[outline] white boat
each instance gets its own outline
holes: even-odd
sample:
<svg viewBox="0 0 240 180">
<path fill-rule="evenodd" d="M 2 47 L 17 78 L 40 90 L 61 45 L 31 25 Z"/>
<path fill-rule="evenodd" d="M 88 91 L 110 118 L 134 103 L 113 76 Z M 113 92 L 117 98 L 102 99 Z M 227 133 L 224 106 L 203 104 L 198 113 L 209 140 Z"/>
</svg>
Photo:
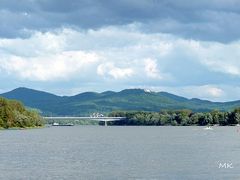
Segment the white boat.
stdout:
<svg viewBox="0 0 240 180">
<path fill-rule="evenodd" d="M 203 129 L 205 130 L 213 130 L 213 128 L 209 126 L 208 126 Z"/>
<path fill-rule="evenodd" d="M 53 123 L 52 126 L 59 126 L 59 123 Z"/>
<path fill-rule="evenodd" d="M 70 123 L 65 124 L 53 123 L 52 126 L 74 126 L 74 124 Z"/>
<path fill-rule="evenodd" d="M 240 124 L 235 125 L 239 127 L 240 125 Z"/>
</svg>

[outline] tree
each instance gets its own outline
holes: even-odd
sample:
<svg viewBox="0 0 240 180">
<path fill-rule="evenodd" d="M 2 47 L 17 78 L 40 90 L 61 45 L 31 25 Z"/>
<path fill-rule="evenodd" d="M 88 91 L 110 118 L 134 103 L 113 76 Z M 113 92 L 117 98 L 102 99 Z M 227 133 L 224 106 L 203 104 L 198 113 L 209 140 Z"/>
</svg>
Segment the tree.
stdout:
<svg viewBox="0 0 240 180">
<path fill-rule="evenodd" d="M 238 113 L 234 111 L 232 112 L 227 112 L 226 117 L 227 115 L 227 123 L 230 125 L 237 124 L 238 123 L 237 119 L 236 114 L 238 114 Z"/>
<path fill-rule="evenodd" d="M 209 113 L 203 113 L 205 114 L 201 113 L 201 115 L 199 112 L 199 117 L 198 124 L 202 126 L 208 125 L 213 123 L 212 115 Z"/>
<path fill-rule="evenodd" d="M 236 123 L 239 124 L 240 122 L 240 108 L 236 108 L 234 111 L 234 118 Z"/>
<path fill-rule="evenodd" d="M 195 113 L 190 116 L 189 124 L 194 125 L 198 124 L 199 119 L 201 116 L 201 114 L 199 113 Z"/>
<path fill-rule="evenodd" d="M 228 117 L 227 113 L 221 112 L 218 114 L 219 120 L 219 125 L 220 125 L 224 126 L 228 124 L 227 118 L 228 120 L 227 116 Z"/>
<path fill-rule="evenodd" d="M 43 120 L 39 114 L 35 111 L 27 110 L 23 105 L 23 104 L 17 101 L 12 100 L 8 100 L 4 98 L 0 98 L 0 127 L 6 128 L 17 127 L 28 127 L 41 126 L 44 124 Z"/>
<path fill-rule="evenodd" d="M 213 121 L 213 124 L 219 124 L 219 120 L 221 115 L 221 112 L 219 110 L 215 110 L 211 112 L 212 117 Z"/>
<path fill-rule="evenodd" d="M 4 127 L 4 123 L 1 117 L 0 118 L 0 127 L 3 128 Z"/>
<path fill-rule="evenodd" d="M 160 117 L 158 113 L 153 113 L 151 120 L 152 120 L 152 125 L 160 125 Z"/>
<path fill-rule="evenodd" d="M 189 118 L 192 113 L 191 110 L 182 110 L 178 111 L 176 116 L 175 117 L 176 122 L 181 125 L 189 125 Z"/>
<path fill-rule="evenodd" d="M 162 121 L 162 125 L 170 125 L 172 120 L 171 115 L 167 114 L 165 115 L 163 115 L 161 121 Z"/>
<path fill-rule="evenodd" d="M 240 113 L 235 113 L 235 119 L 238 125 L 240 122 Z"/>
</svg>

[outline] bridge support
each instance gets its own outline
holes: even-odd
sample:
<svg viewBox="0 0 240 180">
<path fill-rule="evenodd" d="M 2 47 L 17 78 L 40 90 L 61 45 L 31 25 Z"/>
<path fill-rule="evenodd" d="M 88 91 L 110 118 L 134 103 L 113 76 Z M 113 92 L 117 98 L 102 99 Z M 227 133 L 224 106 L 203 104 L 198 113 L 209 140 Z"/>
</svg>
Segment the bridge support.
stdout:
<svg viewBox="0 0 240 180">
<path fill-rule="evenodd" d="M 104 121 L 105 125 L 106 127 L 107 125 L 107 121 Z"/>
</svg>

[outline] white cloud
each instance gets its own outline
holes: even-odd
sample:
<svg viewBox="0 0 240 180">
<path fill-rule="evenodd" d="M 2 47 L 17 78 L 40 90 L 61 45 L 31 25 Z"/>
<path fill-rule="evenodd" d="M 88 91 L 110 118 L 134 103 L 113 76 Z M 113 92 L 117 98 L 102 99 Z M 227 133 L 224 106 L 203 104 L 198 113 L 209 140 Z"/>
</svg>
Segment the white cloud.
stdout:
<svg viewBox="0 0 240 180">
<path fill-rule="evenodd" d="M 182 90 L 184 93 L 188 93 L 191 94 L 192 97 L 196 97 L 204 99 L 217 99 L 223 96 L 224 95 L 224 91 L 220 88 L 213 85 L 204 85 L 200 86 L 193 86 L 183 87 Z"/>
<path fill-rule="evenodd" d="M 78 89 L 80 85 L 88 87 L 92 90 L 92 85 L 87 84 L 90 80 L 98 89 L 113 89 L 110 83 L 114 83 L 114 89 L 121 89 L 129 87 L 148 86 L 144 88 L 159 86 L 166 87 L 173 87 L 172 91 L 182 93 L 181 95 L 188 96 L 188 93 L 193 95 L 193 97 L 206 98 L 221 99 L 225 97 L 226 91 L 230 92 L 230 88 L 222 89 L 217 85 L 220 83 L 230 86 L 234 86 L 239 81 L 240 73 L 240 41 L 227 44 L 182 39 L 174 36 L 159 33 L 151 34 L 141 32 L 137 24 L 133 24 L 128 26 L 105 27 L 97 30 L 91 30 L 83 31 L 64 28 L 51 32 L 42 33 L 38 32 L 32 32 L 31 38 L 21 39 L 0 39 L 0 72 L 8 75 L 0 78 L 1 81 L 11 79 L 20 80 L 28 85 L 29 81 L 43 82 L 59 82 L 68 80 L 72 82 L 73 78 L 77 83 L 71 88 L 69 84 L 62 88 Z"/>
<path fill-rule="evenodd" d="M 240 46 L 240 40 L 229 44 L 225 44 L 213 42 L 198 43 L 198 45 L 196 46 L 192 46 L 192 49 L 194 53 L 198 56 L 200 62 L 212 71 L 213 71 L 240 77 L 240 63 L 239 58 L 240 60 L 240 54 L 239 50 Z"/>
<path fill-rule="evenodd" d="M 206 91 L 209 95 L 213 97 L 217 97 L 217 98 L 222 96 L 224 92 L 223 91 L 222 89 L 215 87 L 206 87 Z"/>
<path fill-rule="evenodd" d="M 17 56 L 11 56 L 2 60 L 0 67 L 4 70 L 10 74 L 17 74 L 19 78 L 26 79 L 33 81 L 37 81 L 62 80 L 69 79 L 73 75 L 88 67 L 92 64 L 96 63 L 100 59 L 97 55 L 93 53 L 87 53 L 79 51 L 66 51 L 59 54 L 54 54 L 50 55 L 31 58 L 25 58 Z"/>
<path fill-rule="evenodd" d="M 199 86 L 193 85 L 189 86 L 171 87 L 161 87 L 161 90 L 170 92 L 174 94 L 175 94 L 189 98 L 196 98 L 209 100 L 216 101 L 225 100 L 226 96 L 226 93 L 224 89 L 215 85 L 201 85 Z"/>
<path fill-rule="evenodd" d="M 108 77 L 109 76 L 115 79 L 120 79 L 130 77 L 133 75 L 134 71 L 130 68 L 121 68 L 117 67 L 112 63 L 108 63 L 104 64 L 100 64 L 97 68 L 97 74 L 104 77 Z"/>
<path fill-rule="evenodd" d="M 175 92 L 176 93 L 180 95 L 189 97 L 190 98 L 194 98 L 207 99 L 215 101 L 219 101 L 219 100 L 224 98 L 226 96 L 225 92 L 222 88 L 218 87 L 215 85 L 202 85 L 200 86 L 184 86 L 176 89 Z"/>
<path fill-rule="evenodd" d="M 148 77 L 156 79 L 162 79 L 162 77 L 159 72 L 156 61 L 152 59 L 149 58 L 144 60 L 145 68 L 145 72 Z"/>
<path fill-rule="evenodd" d="M 15 55 L 23 57 L 30 57 L 45 56 L 48 54 L 58 53 L 64 51 L 67 42 L 66 41 L 67 32 L 63 31 L 53 33 L 49 32 L 44 33 L 38 32 L 32 32 L 32 36 L 30 38 L 24 39 L 16 38 L 18 39 L 0 39 L 0 49 L 11 55 Z"/>
</svg>

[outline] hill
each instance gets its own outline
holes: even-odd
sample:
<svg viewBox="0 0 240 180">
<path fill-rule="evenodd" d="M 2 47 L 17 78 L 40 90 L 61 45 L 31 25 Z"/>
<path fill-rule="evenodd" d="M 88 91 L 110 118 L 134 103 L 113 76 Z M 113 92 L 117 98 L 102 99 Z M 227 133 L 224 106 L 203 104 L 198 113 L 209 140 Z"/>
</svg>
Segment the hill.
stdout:
<svg viewBox="0 0 240 180">
<path fill-rule="evenodd" d="M 43 125 L 43 121 L 42 119 L 37 112 L 31 110 L 27 110 L 20 102 L 13 100 L 8 100 L 4 98 L 0 98 L 0 128 L 9 128 L 18 127 L 22 128 L 29 127 L 36 127 L 41 126 Z"/>
<path fill-rule="evenodd" d="M 240 101 L 227 102 L 223 103 L 218 102 L 214 102 L 198 99 L 189 99 L 179 96 L 165 92 L 154 92 L 148 91 L 141 89 L 129 89 L 123 90 L 119 92 L 107 91 L 102 93 L 90 92 L 81 93 L 74 96 L 59 96 L 45 92 L 26 88 L 19 88 L 6 93 L 0 94 L 0 96 L 12 99 L 16 99 L 21 101 L 28 106 L 34 108 L 39 109 L 43 115 L 69 115 L 73 116 L 82 115 L 89 115 L 94 112 L 108 113 L 116 110 L 137 111 L 159 111 L 165 109 L 171 110 L 184 109 L 189 109 L 196 112 L 205 112 L 210 111 L 216 109 L 224 111 L 228 111 L 240 106 Z"/>
</svg>

